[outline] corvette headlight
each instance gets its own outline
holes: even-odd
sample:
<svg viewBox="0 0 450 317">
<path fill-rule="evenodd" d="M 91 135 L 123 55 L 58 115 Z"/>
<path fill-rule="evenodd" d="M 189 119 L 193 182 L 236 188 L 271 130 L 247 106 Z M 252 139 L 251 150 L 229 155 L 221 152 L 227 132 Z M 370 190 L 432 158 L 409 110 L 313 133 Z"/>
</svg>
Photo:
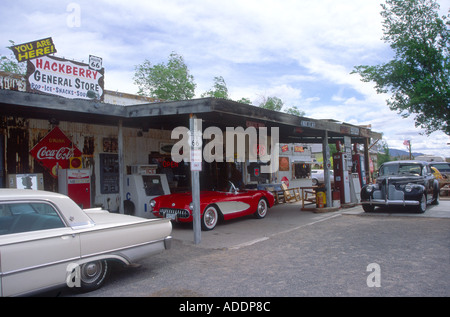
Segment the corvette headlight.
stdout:
<svg viewBox="0 0 450 317">
<path fill-rule="evenodd" d="M 150 205 L 152 208 L 155 207 L 156 203 L 154 200 L 151 200 L 150 203 Z"/>
<path fill-rule="evenodd" d="M 194 208 L 194 205 L 192 201 L 189 205 L 189 208 L 192 212 Z"/>
</svg>

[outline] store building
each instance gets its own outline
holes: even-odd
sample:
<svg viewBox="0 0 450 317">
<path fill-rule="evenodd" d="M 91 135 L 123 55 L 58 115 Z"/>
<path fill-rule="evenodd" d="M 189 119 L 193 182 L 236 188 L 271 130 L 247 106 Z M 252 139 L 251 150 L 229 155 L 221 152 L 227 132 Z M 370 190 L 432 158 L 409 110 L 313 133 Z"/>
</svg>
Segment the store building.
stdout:
<svg viewBox="0 0 450 317">
<path fill-rule="evenodd" d="M 366 153 L 371 142 L 381 138 L 381 134 L 374 132 L 369 129 L 327 120 L 317 120 L 269 110 L 228 100 L 207 98 L 182 101 L 164 102 L 143 97 L 105 91 L 103 100 L 90 100 L 72 99 L 47 94 L 27 92 L 21 76 L 0 72 L 0 187 L 13 187 L 9 175 L 22 174 L 42 174 L 42 189 L 60 192 L 58 170 L 83 168 L 89 170 L 90 196 L 91 206 L 101 206 L 112 211 L 123 211 L 123 202 L 128 199 L 123 185 L 126 181 L 126 175 L 135 172 L 137 166 L 152 166 L 156 168 L 154 172 L 167 174 L 172 191 L 190 190 L 190 170 L 188 162 L 173 162 L 170 150 L 177 140 L 172 139 L 172 131 L 179 126 L 189 128 L 190 117 L 194 115 L 201 120 L 203 131 L 210 127 L 216 127 L 224 131 L 229 127 L 246 129 L 250 127 L 267 128 L 269 135 L 272 128 L 278 128 L 280 165 L 279 170 L 269 175 L 260 173 L 261 162 L 246 159 L 242 162 L 203 162 L 200 177 L 201 188 L 219 189 L 223 180 L 232 176 L 232 167 L 236 166 L 242 175 L 241 181 L 251 187 L 263 183 L 275 183 L 287 178 L 291 186 L 310 185 L 308 170 L 312 163 L 310 144 L 325 144 L 338 142 L 351 151 L 353 143 L 363 144 Z M 63 144 L 63 139 L 69 142 L 63 146 L 72 150 L 66 163 L 58 163 L 49 168 L 45 163 L 48 158 L 36 156 L 37 146 L 43 142 L 49 156 L 55 154 L 48 150 L 50 145 L 43 141 Z M 63 133 L 60 138 L 51 138 L 51 131 Z M 330 162 L 329 153 L 324 152 L 324 162 Z M 366 158 L 364 170 L 369 171 L 369 163 Z M 327 163 L 325 169 L 332 168 Z M 79 159 L 72 162 L 73 157 Z"/>
</svg>

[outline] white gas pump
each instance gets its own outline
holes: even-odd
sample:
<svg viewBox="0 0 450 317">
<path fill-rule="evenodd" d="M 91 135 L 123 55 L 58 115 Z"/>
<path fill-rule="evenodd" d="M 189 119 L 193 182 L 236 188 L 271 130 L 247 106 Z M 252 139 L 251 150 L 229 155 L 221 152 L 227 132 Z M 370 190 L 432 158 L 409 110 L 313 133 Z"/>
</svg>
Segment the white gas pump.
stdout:
<svg viewBox="0 0 450 317">
<path fill-rule="evenodd" d="M 131 168 L 133 174 L 127 175 L 126 174 L 124 188 L 125 194 L 124 209 L 125 213 L 145 218 L 150 218 L 154 217 L 151 211 L 150 201 L 155 197 L 163 195 L 170 194 L 170 190 L 167 179 L 166 174 L 156 174 L 156 165 L 136 165 Z"/>
</svg>

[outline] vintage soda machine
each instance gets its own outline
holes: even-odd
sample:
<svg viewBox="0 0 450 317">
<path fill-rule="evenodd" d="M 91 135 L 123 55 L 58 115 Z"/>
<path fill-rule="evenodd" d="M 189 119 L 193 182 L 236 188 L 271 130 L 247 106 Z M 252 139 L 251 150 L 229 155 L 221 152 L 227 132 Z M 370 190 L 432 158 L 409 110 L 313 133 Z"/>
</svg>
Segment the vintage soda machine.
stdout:
<svg viewBox="0 0 450 317">
<path fill-rule="evenodd" d="M 68 196 L 77 203 L 80 207 L 84 209 L 91 208 L 91 184 L 90 169 L 59 169 L 58 172 L 58 192 Z"/>
<path fill-rule="evenodd" d="M 334 175 L 334 179 L 335 189 L 340 192 L 340 199 L 342 204 L 346 204 L 351 202 L 350 187 L 350 174 L 352 163 L 351 154 L 344 152 L 338 152 L 333 155 Z"/>
</svg>

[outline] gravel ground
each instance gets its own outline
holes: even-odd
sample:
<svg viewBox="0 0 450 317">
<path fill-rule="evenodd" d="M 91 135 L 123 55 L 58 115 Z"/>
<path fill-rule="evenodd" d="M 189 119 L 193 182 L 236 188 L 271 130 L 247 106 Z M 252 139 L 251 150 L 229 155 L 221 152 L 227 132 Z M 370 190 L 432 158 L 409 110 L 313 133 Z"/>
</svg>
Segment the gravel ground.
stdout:
<svg viewBox="0 0 450 317">
<path fill-rule="evenodd" d="M 181 240 L 175 240 L 172 249 L 143 261 L 141 267 L 132 269 L 116 269 L 102 289 L 81 296 L 89 297 L 109 297 L 114 296 L 137 297 L 258 297 L 299 297 L 304 296 L 351 297 L 355 296 L 370 297 L 375 296 L 430 297 L 450 295 L 450 219 L 435 218 L 358 215 L 339 215 L 333 217 L 272 235 L 247 246 L 236 248 L 203 248 Z M 378 263 L 380 287 L 368 287 L 372 271 L 366 270 L 370 263 Z"/>
</svg>

